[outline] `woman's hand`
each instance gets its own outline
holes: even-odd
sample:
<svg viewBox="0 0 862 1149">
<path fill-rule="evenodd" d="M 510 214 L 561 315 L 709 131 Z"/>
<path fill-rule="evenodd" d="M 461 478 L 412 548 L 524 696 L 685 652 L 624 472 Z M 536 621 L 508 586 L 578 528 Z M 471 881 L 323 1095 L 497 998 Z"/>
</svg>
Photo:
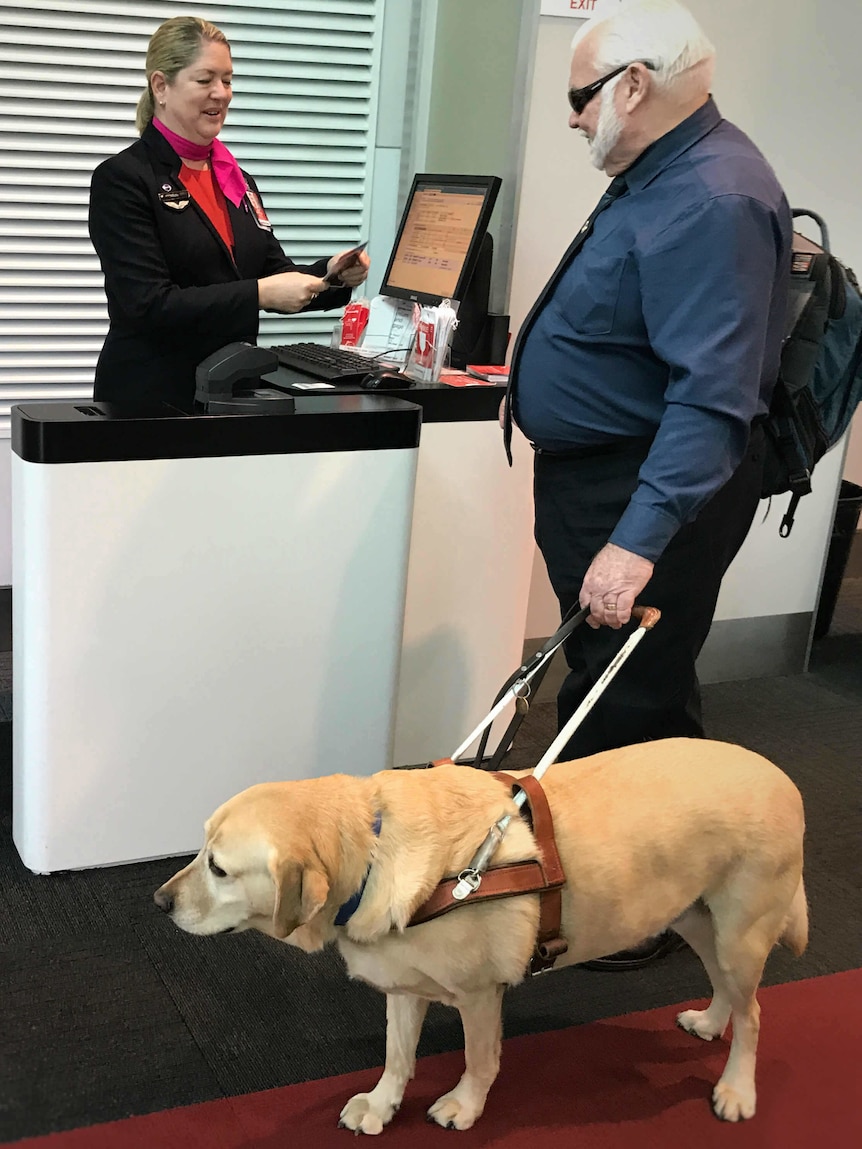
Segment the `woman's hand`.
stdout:
<svg viewBox="0 0 862 1149">
<path fill-rule="evenodd" d="M 329 286 L 323 279 L 297 272 L 283 272 L 258 280 L 259 307 L 264 310 L 286 313 L 294 313 L 303 309 Z"/>
<path fill-rule="evenodd" d="M 348 266 L 337 272 L 337 279 L 343 285 L 353 288 L 364 282 L 367 277 L 370 266 L 370 259 L 367 252 L 363 251 L 356 254 L 352 263 Z M 327 265 L 327 274 L 332 276 L 339 262 L 351 249 L 347 249 L 330 258 Z"/>
</svg>

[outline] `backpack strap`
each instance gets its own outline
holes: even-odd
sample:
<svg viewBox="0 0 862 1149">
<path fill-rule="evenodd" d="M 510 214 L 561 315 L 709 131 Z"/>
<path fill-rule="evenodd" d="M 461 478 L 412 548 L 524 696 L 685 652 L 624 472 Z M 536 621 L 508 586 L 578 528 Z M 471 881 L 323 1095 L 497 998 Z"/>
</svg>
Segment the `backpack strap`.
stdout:
<svg viewBox="0 0 862 1149">
<path fill-rule="evenodd" d="M 796 491 L 794 491 L 781 521 L 779 528 L 779 535 L 782 539 L 788 537 L 792 529 L 794 522 L 796 510 L 802 496 Z"/>
</svg>

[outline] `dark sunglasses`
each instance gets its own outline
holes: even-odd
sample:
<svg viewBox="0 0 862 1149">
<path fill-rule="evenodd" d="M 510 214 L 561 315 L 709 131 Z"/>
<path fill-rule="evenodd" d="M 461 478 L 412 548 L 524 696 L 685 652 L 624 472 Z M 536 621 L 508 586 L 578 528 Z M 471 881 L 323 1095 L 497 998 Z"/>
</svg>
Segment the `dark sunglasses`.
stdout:
<svg viewBox="0 0 862 1149">
<path fill-rule="evenodd" d="M 632 63 L 627 63 L 617 68 L 601 78 L 588 85 L 581 88 L 572 88 L 568 90 L 568 98 L 571 108 L 576 114 L 580 115 L 594 97 L 602 88 L 607 83 L 630 67 Z M 634 61 L 634 63 L 642 63 L 647 69 L 655 71 L 656 67 L 653 63 L 646 61 Z"/>
</svg>

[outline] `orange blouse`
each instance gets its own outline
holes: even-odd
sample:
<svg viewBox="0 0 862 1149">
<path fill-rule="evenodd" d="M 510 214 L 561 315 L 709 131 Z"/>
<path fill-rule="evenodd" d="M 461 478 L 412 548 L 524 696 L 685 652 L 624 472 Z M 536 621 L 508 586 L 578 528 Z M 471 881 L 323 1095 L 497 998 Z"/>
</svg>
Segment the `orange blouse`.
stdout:
<svg viewBox="0 0 862 1149">
<path fill-rule="evenodd" d="M 234 238 L 224 195 L 214 179 L 211 169 L 195 170 L 182 163 L 179 177 L 197 204 L 205 213 L 230 251 L 234 251 Z"/>
</svg>

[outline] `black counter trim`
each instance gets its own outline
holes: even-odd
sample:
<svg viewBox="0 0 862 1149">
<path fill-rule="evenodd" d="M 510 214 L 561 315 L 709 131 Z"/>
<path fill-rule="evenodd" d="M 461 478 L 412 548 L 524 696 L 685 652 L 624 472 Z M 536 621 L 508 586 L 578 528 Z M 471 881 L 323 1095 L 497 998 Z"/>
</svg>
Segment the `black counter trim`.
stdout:
<svg viewBox="0 0 862 1149">
<path fill-rule="evenodd" d="M 294 414 L 196 415 L 163 405 L 138 407 L 99 403 L 53 403 L 17 405 L 12 408 L 12 450 L 25 461 L 49 464 L 175 458 L 226 457 L 273 454 L 300 454 L 418 448 L 422 418 L 421 407 L 392 396 L 340 395 L 332 396 L 297 397 Z"/>
<path fill-rule="evenodd" d="M 501 402 L 505 395 L 505 387 L 496 386 L 480 387 L 452 387 L 444 385 L 411 388 L 402 392 L 390 393 L 422 407 L 423 422 L 430 423 L 497 421 Z M 502 433 L 501 429 L 501 450 L 502 446 Z"/>
<path fill-rule="evenodd" d="M 423 421 L 427 423 L 450 422 L 467 422 L 497 420 L 500 404 L 505 396 L 506 386 L 497 384 L 457 387 L 440 383 L 436 384 L 417 384 L 412 387 L 386 392 L 387 396 L 396 397 L 421 406 L 423 413 Z M 307 395 L 307 391 L 290 387 L 288 374 L 283 367 L 265 376 L 266 380 L 283 387 L 297 397 Z M 368 394 L 357 388 L 340 388 L 338 394 Z"/>
</svg>

